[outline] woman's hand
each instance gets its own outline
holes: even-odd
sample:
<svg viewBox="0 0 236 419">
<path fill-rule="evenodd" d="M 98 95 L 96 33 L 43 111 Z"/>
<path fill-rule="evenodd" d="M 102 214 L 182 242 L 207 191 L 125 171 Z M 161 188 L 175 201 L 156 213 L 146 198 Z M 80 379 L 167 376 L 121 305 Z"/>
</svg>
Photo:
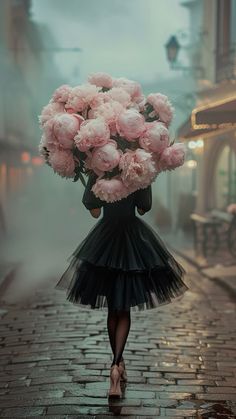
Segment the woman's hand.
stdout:
<svg viewBox="0 0 236 419">
<path fill-rule="evenodd" d="M 91 215 L 95 218 L 98 218 L 100 216 L 101 212 L 101 208 L 95 208 L 90 210 Z"/>
<path fill-rule="evenodd" d="M 140 215 L 144 215 L 145 213 L 145 211 L 143 209 L 139 208 L 137 208 L 138 212 Z"/>
</svg>

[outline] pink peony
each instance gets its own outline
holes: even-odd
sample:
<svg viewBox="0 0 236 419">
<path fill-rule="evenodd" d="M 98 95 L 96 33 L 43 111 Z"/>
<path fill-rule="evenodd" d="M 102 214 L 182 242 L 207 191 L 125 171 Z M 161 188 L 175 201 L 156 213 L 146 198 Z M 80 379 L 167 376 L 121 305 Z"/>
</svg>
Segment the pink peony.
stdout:
<svg viewBox="0 0 236 419">
<path fill-rule="evenodd" d="M 94 73 L 90 75 L 89 75 L 88 79 L 89 83 L 90 83 L 99 87 L 111 88 L 113 83 L 112 77 L 109 74 L 101 72 L 97 72 L 99 73 Z"/>
<path fill-rule="evenodd" d="M 84 165 L 85 169 L 93 170 L 96 174 L 99 177 L 105 176 L 103 175 L 105 174 L 104 170 L 101 170 L 96 167 L 97 166 L 92 166 L 92 152 L 89 150 L 86 151 L 87 156 L 84 161 Z"/>
<path fill-rule="evenodd" d="M 155 163 L 152 158 L 152 154 L 140 148 L 139 148 L 134 151 L 128 149 L 120 158 L 119 167 L 122 171 L 121 178 L 126 186 L 132 189 L 138 189 L 142 187 L 148 186 L 155 178 L 157 173 Z"/>
<path fill-rule="evenodd" d="M 110 97 L 113 100 L 118 102 L 125 108 L 127 108 L 131 103 L 131 97 L 129 93 L 127 91 L 120 87 L 114 87 L 106 93 L 106 96 Z"/>
<path fill-rule="evenodd" d="M 102 117 L 106 122 L 109 127 L 111 134 L 114 135 L 117 133 L 116 123 L 117 119 L 122 112 L 124 111 L 124 107 L 118 102 L 111 99 L 109 99 L 109 101 L 89 111 L 89 118 L 93 118 Z"/>
<path fill-rule="evenodd" d="M 67 102 L 69 95 L 73 88 L 66 84 L 64 84 L 56 89 L 52 96 L 52 101 L 55 102 L 63 102 L 63 103 Z"/>
<path fill-rule="evenodd" d="M 115 176 L 111 179 L 97 179 L 95 183 L 92 187 L 91 189 L 97 197 L 108 202 L 114 202 L 122 199 L 128 196 L 130 192 L 129 188 L 126 187 L 119 176 Z"/>
<path fill-rule="evenodd" d="M 65 106 L 66 109 L 72 109 L 77 112 L 81 112 L 85 110 L 95 98 L 98 94 L 99 90 L 99 88 L 94 85 L 87 83 L 75 87 L 73 88 L 72 89 L 69 95 L 68 100 Z"/>
<path fill-rule="evenodd" d="M 39 148 L 39 149 L 41 155 L 41 151 L 44 155 L 44 151 L 43 147 L 46 147 L 48 151 L 56 151 L 59 147 L 57 141 L 53 139 L 50 137 L 48 137 L 44 134 L 43 134 L 40 141 Z"/>
<path fill-rule="evenodd" d="M 109 96 L 108 98 L 105 92 L 99 92 L 90 102 L 90 108 L 92 108 L 93 109 L 98 107 L 109 101 Z"/>
<path fill-rule="evenodd" d="M 80 128 L 80 126 L 83 121 L 83 117 L 77 114 L 69 114 L 65 113 L 54 117 L 54 120 L 53 131 L 58 141 L 63 148 L 72 148 L 74 143 L 74 138 L 76 134 Z"/>
<path fill-rule="evenodd" d="M 101 146 L 107 143 L 110 138 L 110 131 L 108 126 L 103 118 L 97 118 L 95 119 L 90 119 L 83 122 L 80 127 L 80 130 L 74 139 L 77 147 L 80 151 L 85 152 L 92 147 L 96 147 Z"/>
<path fill-rule="evenodd" d="M 148 122 L 145 124 L 146 128 L 146 130 L 142 137 L 139 139 L 139 143 L 141 147 L 148 151 L 152 152 L 156 152 L 160 153 L 161 152 L 168 146 L 169 142 L 169 132 L 165 125 L 162 123 L 155 121 L 153 122 Z"/>
<path fill-rule="evenodd" d="M 186 148 L 185 144 L 183 143 L 177 143 L 164 149 L 164 151 L 160 154 L 153 153 L 153 157 L 155 161 L 156 167 L 158 171 L 172 170 L 179 166 L 183 165 L 185 160 Z"/>
<path fill-rule="evenodd" d="M 66 178 L 74 177 L 75 173 L 74 171 L 75 169 L 75 163 L 74 159 L 73 154 L 70 150 L 57 150 L 55 151 L 50 153 L 49 158 L 49 162 L 53 169 L 56 173 L 63 177 L 68 177 Z"/>
<path fill-rule="evenodd" d="M 146 99 L 145 95 L 142 94 L 142 95 L 135 100 L 136 101 L 131 103 L 131 107 L 139 111 L 139 112 L 143 112 L 145 109 Z"/>
<path fill-rule="evenodd" d="M 53 102 L 43 107 L 41 115 L 38 116 L 39 122 L 41 127 L 43 127 L 46 122 L 50 119 L 57 114 L 65 112 L 64 105 L 65 104 L 57 102 Z"/>
<path fill-rule="evenodd" d="M 135 101 L 142 96 L 142 92 L 140 84 L 132 80 L 130 80 L 126 78 L 120 78 L 116 79 L 113 79 L 113 87 L 119 87 L 123 88 L 126 92 L 130 94 L 132 101 L 136 102 Z"/>
<path fill-rule="evenodd" d="M 101 171 L 110 171 L 119 164 L 120 159 L 122 152 L 121 150 L 117 150 L 117 142 L 113 140 L 109 140 L 108 143 L 100 147 L 96 147 L 92 152 L 91 165 L 91 167 L 94 171 L 95 167 Z"/>
<path fill-rule="evenodd" d="M 154 112 L 159 116 L 160 120 L 165 123 L 167 127 L 169 126 L 173 117 L 174 108 L 173 107 L 168 99 L 165 95 L 158 93 L 152 93 L 147 96 L 146 102 L 151 104 L 154 108 Z"/>
<path fill-rule="evenodd" d="M 44 124 L 43 129 L 44 134 L 45 138 L 49 145 L 50 144 L 56 144 L 54 145 L 58 148 L 59 146 L 58 141 L 56 137 L 54 132 L 54 128 L 55 116 L 54 117 L 50 119 Z"/>
<path fill-rule="evenodd" d="M 133 109 L 127 109 L 118 116 L 117 122 L 116 124 L 117 130 L 122 137 L 123 135 L 126 139 L 131 141 L 136 139 L 140 137 L 145 131 L 145 120 L 143 116 L 137 110 Z"/>
</svg>

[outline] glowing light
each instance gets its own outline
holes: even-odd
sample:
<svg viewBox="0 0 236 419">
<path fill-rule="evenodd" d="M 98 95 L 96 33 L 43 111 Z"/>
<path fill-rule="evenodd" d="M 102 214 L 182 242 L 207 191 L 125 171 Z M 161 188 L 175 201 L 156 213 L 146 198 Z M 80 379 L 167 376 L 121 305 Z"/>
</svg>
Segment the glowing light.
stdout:
<svg viewBox="0 0 236 419">
<path fill-rule="evenodd" d="M 195 141 L 193 140 L 189 141 L 188 144 L 188 148 L 192 150 L 198 154 L 201 153 L 204 146 L 204 142 L 202 138 L 199 138 L 199 139 Z"/>
<path fill-rule="evenodd" d="M 204 141 L 202 139 L 198 139 L 196 143 L 197 143 L 197 147 L 202 148 L 204 145 Z"/>
<path fill-rule="evenodd" d="M 43 165 L 44 162 L 42 157 L 38 156 L 35 156 L 31 158 L 31 160 L 32 164 L 36 166 L 40 166 Z"/>
<path fill-rule="evenodd" d="M 188 146 L 191 150 L 192 149 L 196 148 L 196 142 L 194 141 L 189 141 Z"/>
<path fill-rule="evenodd" d="M 24 163 L 28 163 L 30 161 L 31 157 L 29 152 L 22 152 L 21 155 L 21 161 Z"/>
<path fill-rule="evenodd" d="M 197 162 L 194 160 L 188 160 L 186 163 L 187 167 L 191 169 L 193 169 L 197 167 Z"/>
</svg>

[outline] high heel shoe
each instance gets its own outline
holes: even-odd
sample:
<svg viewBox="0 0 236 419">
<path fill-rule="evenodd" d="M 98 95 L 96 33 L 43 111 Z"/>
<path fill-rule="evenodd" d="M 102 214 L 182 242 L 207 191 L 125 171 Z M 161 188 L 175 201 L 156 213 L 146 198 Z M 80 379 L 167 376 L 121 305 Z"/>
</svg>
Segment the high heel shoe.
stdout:
<svg viewBox="0 0 236 419">
<path fill-rule="evenodd" d="M 125 367 L 125 363 L 123 359 L 121 362 L 120 360 L 119 367 L 121 379 L 121 381 L 127 381 L 127 373 Z"/>
<path fill-rule="evenodd" d="M 110 373 L 110 388 L 108 393 L 108 397 L 110 398 L 114 397 L 116 398 L 120 398 L 122 394 L 120 384 L 120 371 L 118 365 L 114 364 L 111 368 Z"/>
</svg>

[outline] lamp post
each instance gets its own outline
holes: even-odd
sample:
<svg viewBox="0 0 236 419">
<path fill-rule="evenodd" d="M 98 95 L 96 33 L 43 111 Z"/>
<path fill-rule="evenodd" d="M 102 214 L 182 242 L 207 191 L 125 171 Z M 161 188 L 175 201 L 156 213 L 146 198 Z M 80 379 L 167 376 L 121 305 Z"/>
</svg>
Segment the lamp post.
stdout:
<svg viewBox="0 0 236 419">
<path fill-rule="evenodd" d="M 176 36 L 171 36 L 168 41 L 165 45 L 167 54 L 167 58 L 171 66 L 173 66 L 177 59 L 178 53 L 180 48 L 181 48 Z"/>
<path fill-rule="evenodd" d="M 165 45 L 167 56 L 167 58 L 170 64 L 170 68 L 174 70 L 194 71 L 200 73 L 200 77 L 203 78 L 204 76 L 204 68 L 201 66 L 184 66 L 180 63 L 177 60 L 179 52 L 180 49 L 183 48 L 178 41 L 177 37 L 175 35 L 171 35 L 169 39 Z"/>
</svg>

